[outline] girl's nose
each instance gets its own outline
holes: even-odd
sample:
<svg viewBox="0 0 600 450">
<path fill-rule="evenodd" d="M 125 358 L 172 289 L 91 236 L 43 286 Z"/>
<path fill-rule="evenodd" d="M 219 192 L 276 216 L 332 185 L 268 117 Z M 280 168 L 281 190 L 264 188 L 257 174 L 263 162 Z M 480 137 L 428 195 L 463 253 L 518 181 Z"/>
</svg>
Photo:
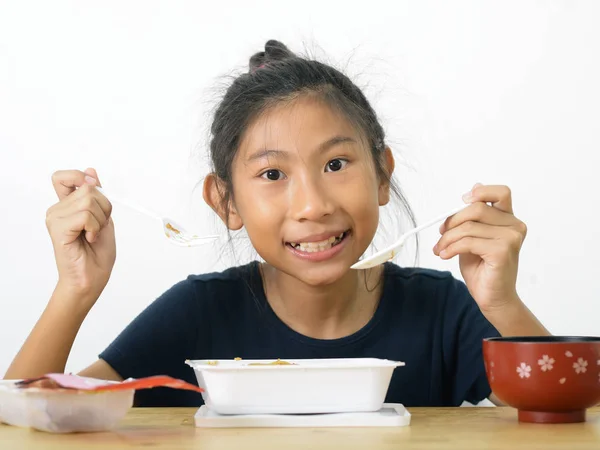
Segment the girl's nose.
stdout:
<svg viewBox="0 0 600 450">
<path fill-rule="evenodd" d="M 328 194 L 320 179 L 315 179 L 308 177 L 294 180 L 290 187 L 290 208 L 292 219 L 299 221 L 318 221 L 324 216 L 332 214 L 335 208 L 334 203 Z"/>
</svg>

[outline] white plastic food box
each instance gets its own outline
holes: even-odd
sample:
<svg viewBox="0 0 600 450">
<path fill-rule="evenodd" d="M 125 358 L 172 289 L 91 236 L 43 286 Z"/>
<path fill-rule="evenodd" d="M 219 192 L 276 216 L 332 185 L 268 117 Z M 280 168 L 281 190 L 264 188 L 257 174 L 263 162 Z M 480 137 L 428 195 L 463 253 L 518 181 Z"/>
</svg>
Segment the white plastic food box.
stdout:
<svg viewBox="0 0 600 450">
<path fill-rule="evenodd" d="M 71 393 L 57 392 L 47 389 L 32 388 L 22 389 L 16 388 L 13 381 L 1 381 L 0 386 L 0 422 L 16 426 L 33 428 L 39 430 L 57 433 L 103 431 L 112 429 L 125 415 L 133 403 L 134 390 L 103 392 L 89 392 L 75 391 Z"/>
<path fill-rule="evenodd" d="M 254 363 L 268 364 L 275 360 L 195 360 L 186 362 L 194 369 L 200 387 L 205 389 L 203 396 L 205 404 L 209 409 L 219 414 L 280 414 L 366 412 L 379 411 L 382 407 L 394 369 L 405 363 L 373 358 L 350 358 L 348 359 L 284 359 L 294 365 L 250 365 Z"/>
</svg>

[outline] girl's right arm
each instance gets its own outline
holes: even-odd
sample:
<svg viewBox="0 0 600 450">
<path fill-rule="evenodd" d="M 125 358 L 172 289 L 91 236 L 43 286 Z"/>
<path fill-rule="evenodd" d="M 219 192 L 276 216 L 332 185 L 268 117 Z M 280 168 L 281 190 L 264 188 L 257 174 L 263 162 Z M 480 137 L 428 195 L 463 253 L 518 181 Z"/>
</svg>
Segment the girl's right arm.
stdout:
<svg viewBox="0 0 600 450">
<path fill-rule="evenodd" d="M 56 172 L 52 179 L 59 201 L 48 210 L 46 221 L 53 246 L 58 272 L 58 283 L 45 310 L 6 373 L 5 379 L 19 379 L 64 371 L 71 348 L 81 324 L 107 284 L 115 261 L 116 253 L 114 227 L 111 217 L 111 203 L 94 188 L 100 185 L 96 171 L 88 168 L 85 172 L 74 170 Z M 98 360 L 80 374 L 103 379 L 121 380 L 120 376 L 104 361 Z"/>
</svg>

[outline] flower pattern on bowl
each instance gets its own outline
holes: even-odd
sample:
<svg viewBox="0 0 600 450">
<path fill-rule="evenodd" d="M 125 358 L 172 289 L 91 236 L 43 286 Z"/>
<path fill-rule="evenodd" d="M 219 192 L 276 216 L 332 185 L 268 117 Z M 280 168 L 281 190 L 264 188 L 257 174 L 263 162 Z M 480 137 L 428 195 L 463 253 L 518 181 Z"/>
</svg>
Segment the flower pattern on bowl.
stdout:
<svg viewBox="0 0 600 450">
<path fill-rule="evenodd" d="M 529 378 L 531 375 L 531 366 L 527 365 L 524 361 L 515 369 L 518 374 L 520 378 Z"/>
<path fill-rule="evenodd" d="M 573 368 L 576 370 L 574 371 L 578 374 L 587 372 L 587 368 L 588 362 L 587 361 L 580 357 L 581 358 L 578 358 L 577 362 L 573 363 Z"/>
<path fill-rule="evenodd" d="M 540 368 L 542 372 L 551 371 L 556 363 L 556 360 L 548 355 L 544 354 L 537 362 Z M 517 374 L 523 379 L 530 378 L 532 373 L 532 367 L 525 362 L 521 362 L 519 366 L 516 369 Z M 587 373 L 588 361 L 581 357 L 580 357 L 571 365 L 577 374 Z M 569 351 L 565 352 L 565 356 L 571 357 L 574 355 Z M 560 384 L 564 384 L 566 382 L 566 378 L 559 379 Z M 494 368 L 494 363 L 490 361 L 490 366 Z M 490 369 L 490 376 L 494 378 L 492 371 Z M 598 382 L 600 382 L 600 371 L 598 374 Z M 595 362 L 600 366 L 600 359 Z M 487 364 L 484 363 L 486 367 L 487 370 Z"/>
<path fill-rule="evenodd" d="M 553 366 L 555 362 L 555 359 L 550 357 L 547 355 L 543 355 L 541 359 L 538 360 L 538 366 L 539 364 L 541 370 L 545 372 L 553 369 Z"/>
</svg>

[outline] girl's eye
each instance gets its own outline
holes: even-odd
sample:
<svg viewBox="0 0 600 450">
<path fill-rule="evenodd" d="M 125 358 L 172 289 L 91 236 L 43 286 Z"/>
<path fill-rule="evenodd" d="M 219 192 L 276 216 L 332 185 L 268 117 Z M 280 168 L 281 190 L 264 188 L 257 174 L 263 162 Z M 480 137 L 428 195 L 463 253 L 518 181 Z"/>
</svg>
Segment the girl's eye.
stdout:
<svg viewBox="0 0 600 450">
<path fill-rule="evenodd" d="M 265 178 L 271 181 L 277 181 L 285 178 L 285 174 L 279 170 L 274 169 L 270 169 L 266 171 L 260 177 Z"/>
<path fill-rule="evenodd" d="M 346 165 L 348 161 L 344 159 L 337 158 L 328 162 L 326 166 L 326 172 L 333 172 L 342 170 Z"/>
</svg>

